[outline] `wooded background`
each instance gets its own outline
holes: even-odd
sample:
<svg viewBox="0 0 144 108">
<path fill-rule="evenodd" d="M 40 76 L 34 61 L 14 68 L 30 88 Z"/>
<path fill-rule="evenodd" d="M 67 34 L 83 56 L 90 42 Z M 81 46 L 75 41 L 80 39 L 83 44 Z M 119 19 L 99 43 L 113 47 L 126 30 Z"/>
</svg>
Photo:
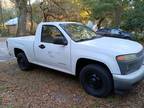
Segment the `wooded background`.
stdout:
<svg viewBox="0 0 144 108">
<path fill-rule="evenodd" d="M 78 21 L 83 23 L 87 23 L 88 19 L 96 22 L 98 28 L 103 27 L 119 27 L 123 29 L 134 33 L 142 36 L 143 38 L 144 26 L 144 0 L 34 0 L 11 0 L 10 4 L 12 4 L 12 7 L 10 8 L 3 7 L 3 2 L 2 4 L 2 0 L 0 2 L 0 16 L 1 14 L 0 21 L 0 30 L 1 34 L 6 36 L 8 35 L 4 23 L 8 20 L 15 17 L 18 17 L 18 27 L 16 35 L 20 35 L 33 34 L 35 30 L 33 30 L 33 21 L 37 23 L 37 24 L 42 21 Z M 27 20 L 31 22 L 30 27 L 31 28 L 28 32 L 26 28 L 26 24 Z M 5 0 L 6 3 L 7 0 Z M 31 2 L 34 1 L 33 3 Z"/>
</svg>

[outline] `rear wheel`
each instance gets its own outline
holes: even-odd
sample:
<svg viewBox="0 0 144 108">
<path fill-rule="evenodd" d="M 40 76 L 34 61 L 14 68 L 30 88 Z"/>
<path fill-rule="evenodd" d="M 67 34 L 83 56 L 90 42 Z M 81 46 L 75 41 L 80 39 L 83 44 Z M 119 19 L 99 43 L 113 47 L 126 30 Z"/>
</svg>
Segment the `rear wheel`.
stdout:
<svg viewBox="0 0 144 108">
<path fill-rule="evenodd" d="M 17 54 L 17 62 L 21 70 L 29 70 L 31 65 L 28 60 L 24 52 L 20 52 L 22 53 Z"/>
<path fill-rule="evenodd" d="M 113 81 L 111 75 L 108 70 L 103 67 L 103 66 L 95 64 L 91 64 L 86 66 L 81 70 L 80 75 L 80 81 L 83 87 L 87 93 L 93 96 L 100 97 L 104 97 L 106 96 L 112 91 L 113 87 Z"/>
</svg>

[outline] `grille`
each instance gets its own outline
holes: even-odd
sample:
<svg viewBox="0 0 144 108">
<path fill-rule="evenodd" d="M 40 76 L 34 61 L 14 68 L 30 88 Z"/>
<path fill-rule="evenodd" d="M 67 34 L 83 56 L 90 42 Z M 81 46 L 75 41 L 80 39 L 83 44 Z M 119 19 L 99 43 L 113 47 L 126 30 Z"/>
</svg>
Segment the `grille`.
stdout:
<svg viewBox="0 0 144 108">
<path fill-rule="evenodd" d="M 143 61 L 143 57 L 141 58 L 140 58 L 137 60 L 133 62 L 128 63 L 127 65 L 128 69 L 126 73 L 128 74 L 133 72 L 139 69 L 142 65 Z"/>
</svg>

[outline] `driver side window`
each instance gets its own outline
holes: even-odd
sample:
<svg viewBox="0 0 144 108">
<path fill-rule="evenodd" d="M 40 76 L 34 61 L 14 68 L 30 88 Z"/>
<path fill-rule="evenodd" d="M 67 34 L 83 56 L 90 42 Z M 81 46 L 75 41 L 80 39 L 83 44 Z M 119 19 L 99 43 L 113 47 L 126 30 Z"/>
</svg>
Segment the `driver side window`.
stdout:
<svg viewBox="0 0 144 108">
<path fill-rule="evenodd" d="M 53 43 L 55 38 L 63 36 L 62 34 L 57 27 L 50 25 L 43 25 L 42 28 L 41 38 L 41 42 L 52 43 Z"/>
</svg>

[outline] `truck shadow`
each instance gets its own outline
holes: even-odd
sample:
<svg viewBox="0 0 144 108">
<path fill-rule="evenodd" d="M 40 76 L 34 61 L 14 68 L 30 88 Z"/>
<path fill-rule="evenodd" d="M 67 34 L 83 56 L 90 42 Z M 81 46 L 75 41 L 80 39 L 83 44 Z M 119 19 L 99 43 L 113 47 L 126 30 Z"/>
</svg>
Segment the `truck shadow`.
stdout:
<svg viewBox="0 0 144 108">
<path fill-rule="evenodd" d="M 78 77 L 76 76 L 71 75 L 63 72 L 61 71 L 59 71 L 49 68 L 37 65 L 33 65 L 32 68 L 33 72 L 35 70 L 41 72 L 45 74 L 50 74 L 54 75 L 58 77 L 68 78 L 74 80 L 79 81 Z"/>
</svg>

